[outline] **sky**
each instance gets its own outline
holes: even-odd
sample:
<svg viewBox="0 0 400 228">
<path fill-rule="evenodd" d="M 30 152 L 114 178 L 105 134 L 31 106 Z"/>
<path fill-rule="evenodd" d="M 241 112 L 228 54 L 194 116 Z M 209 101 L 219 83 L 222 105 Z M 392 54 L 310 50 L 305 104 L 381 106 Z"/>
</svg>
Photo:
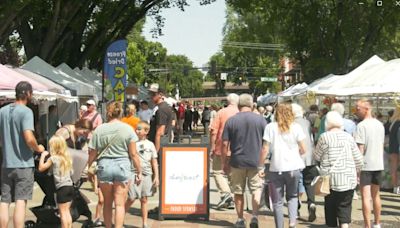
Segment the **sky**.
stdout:
<svg viewBox="0 0 400 228">
<path fill-rule="evenodd" d="M 220 47 L 222 39 L 222 31 L 225 21 L 225 11 L 226 9 L 225 0 L 218 0 L 210 5 L 200 6 L 198 1 L 194 0 L 188 0 L 189 5 L 183 12 L 177 8 L 163 9 L 162 16 L 166 19 L 163 28 L 163 35 L 155 39 L 150 33 L 151 28 L 155 28 L 155 23 L 151 18 L 147 18 L 143 31 L 143 33 L 147 40 L 160 42 L 167 50 L 169 55 L 172 54 L 182 54 L 188 57 L 194 64 L 194 66 L 200 67 L 207 63 L 210 57 L 221 49 Z"/>
</svg>

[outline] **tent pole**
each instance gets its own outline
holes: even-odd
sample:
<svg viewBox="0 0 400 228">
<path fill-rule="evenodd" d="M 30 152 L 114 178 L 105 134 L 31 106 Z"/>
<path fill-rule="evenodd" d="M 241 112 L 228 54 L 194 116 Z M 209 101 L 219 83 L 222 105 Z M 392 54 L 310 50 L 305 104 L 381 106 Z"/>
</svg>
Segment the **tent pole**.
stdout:
<svg viewBox="0 0 400 228">
<path fill-rule="evenodd" d="M 351 109 L 352 104 L 350 103 L 352 103 L 351 96 L 351 94 L 348 98 L 349 100 L 349 104 L 348 109 L 349 107 L 348 112 L 348 117 L 350 118 L 352 114 Z"/>
</svg>

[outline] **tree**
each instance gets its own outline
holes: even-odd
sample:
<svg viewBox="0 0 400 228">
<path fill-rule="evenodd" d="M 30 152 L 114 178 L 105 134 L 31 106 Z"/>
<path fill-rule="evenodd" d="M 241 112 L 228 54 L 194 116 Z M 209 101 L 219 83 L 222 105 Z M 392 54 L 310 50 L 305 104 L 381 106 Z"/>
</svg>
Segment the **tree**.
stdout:
<svg viewBox="0 0 400 228">
<path fill-rule="evenodd" d="M 203 74 L 198 70 L 193 68 L 193 63 L 186 56 L 182 55 L 171 55 L 167 56 L 165 65 L 168 72 L 162 76 L 164 78 L 160 78 L 160 85 L 164 84 L 168 92 L 172 94 L 176 92 L 176 87 L 178 84 L 179 91 L 181 97 L 190 97 L 202 95 L 202 81 Z M 184 68 L 188 69 L 188 75 L 184 75 Z"/>
<path fill-rule="evenodd" d="M 220 71 L 228 74 L 228 81 L 232 82 L 238 85 L 248 81 L 250 88 L 254 95 L 264 94 L 267 90 L 272 92 L 276 92 L 278 88 L 274 83 L 260 81 L 261 77 L 276 77 L 280 71 L 278 63 L 279 59 L 282 54 L 281 50 L 250 49 L 226 45 L 230 42 L 256 43 L 263 42 L 279 42 L 275 33 L 261 33 L 256 31 L 261 28 L 260 21 L 268 21 L 268 18 L 263 18 L 256 15 L 249 11 L 242 14 L 237 13 L 234 8 L 228 6 L 227 13 L 227 19 L 224 28 L 224 37 L 223 41 L 224 45 L 221 52 L 214 55 L 209 60 L 217 62 Z M 215 77 L 216 85 L 218 90 L 223 93 L 220 88 L 222 83 L 219 77 Z M 272 23 L 269 27 L 273 28 Z M 267 31 L 273 31 L 272 28 Z M 263 36 L 258 38 L 259 34 Z M 252 9 L 257 11 L 260 9 Z"/>
<path fill-rule="evenodd" d="M 148 15 L 153 16 L 156 20 L 158 26 L 154 30 L 155 34 L 161 34 L 164 19 L 159 14 L 163 8 L 178 7 L 183 10 L 188 4 L 186 0 L 121 0 L 117 1 L 101 0 L 43 0 L 39 1 L 27 0 L 4 0 L 0 7 L 0 19 L 2 23 L 0 27 L 0 44 L 4 44 L 10 35 L 16 32 L 22 44 L 28 59 L 34 56 L 38 56 L 53 65 L 65 62 L 72 67 L 80 67 L 86 64 L 90 67 L 100 69 L 104 53 L 109 43 L 117 39 L 125 38 L 129 33 L 135 24 Z M 216 0 L 197 0 L 202 4 L 208 4 Z"/>
<path fill-rule="evenodd" d="M 400 15 L 395 7 L 388 4 L 382 7 L 376 7 L 374 0 L 365 1 L 362 5 L 356 1 L 334 0 L 306 1 L 274 0 L 259 0 L 255 1 L 241 0 L 226 0 L 236 15 L 241 18 L 253 17 L 258 19 L 253 22 L 246 20 L 244 28 L 251 32 L 252 40 L 265 43 L 272 41 L 265 35 L 271 33 L 271 37 L 275 37 L 286 46 L 287 55 L 299 61 L 307 82 L 331 73 L 340 74 L 346 73 L 375 54 L 385 58 L 394 58 L 399 57 L 400 43 L 398 42 L 400 35 L 399 29 Z"/>
</svg>

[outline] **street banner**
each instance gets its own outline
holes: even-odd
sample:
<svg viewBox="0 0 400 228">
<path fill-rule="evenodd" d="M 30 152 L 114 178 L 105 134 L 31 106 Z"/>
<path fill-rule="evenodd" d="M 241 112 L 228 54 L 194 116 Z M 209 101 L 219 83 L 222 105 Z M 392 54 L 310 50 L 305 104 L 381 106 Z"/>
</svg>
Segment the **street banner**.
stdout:
<svg viewBox="0 0 400 228">
<path fill-rule="evenodd" d="M 125 102 L 125 91 L 127 84 L 127 50 L 127 40 L 117 40 L 110 44 L 107 49 L 104 60 L 104 81 L 103 90 L 104 88 L 106 93 L 105 95 L 108 100 L 111 100 Z"/>
</svg>

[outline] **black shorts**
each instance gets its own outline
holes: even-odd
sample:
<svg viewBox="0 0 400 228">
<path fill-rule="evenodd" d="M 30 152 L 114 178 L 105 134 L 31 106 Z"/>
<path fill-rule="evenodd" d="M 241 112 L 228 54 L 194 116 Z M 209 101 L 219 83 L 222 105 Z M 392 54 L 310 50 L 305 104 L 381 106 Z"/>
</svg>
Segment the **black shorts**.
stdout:
<svg viewBox="0 0 400 228">
<path fill-rule="evenodd" d="M 332 227 L 338 227 L 342 224 L 350 224 L 351 222 L 352 202 L 353 198 L 354 190 L 350 190 L 342 192 L 338 192 L 331 190 L 331 193 L 325 197 L 325 203 L 324 207 L 325 211 L 325 221 L 327 226 Z M 336 223 L 339 221 L 339 224 Z"/>
<path fill-rule="evenodd" d="M 59 203 L 64 203 L 71 202 L 73 199 L 74 194 L 74 190 L 73 186 L 64 186 L 60 188 L 56 191 L 56 202 Z"/>
<path fill-rule="evenodd" d="M 382 171 L 361 171 L 360 178 L 360 184 L 361 186 L 372 185 L 380 185 L 382 181 Z"/>
</svg>

